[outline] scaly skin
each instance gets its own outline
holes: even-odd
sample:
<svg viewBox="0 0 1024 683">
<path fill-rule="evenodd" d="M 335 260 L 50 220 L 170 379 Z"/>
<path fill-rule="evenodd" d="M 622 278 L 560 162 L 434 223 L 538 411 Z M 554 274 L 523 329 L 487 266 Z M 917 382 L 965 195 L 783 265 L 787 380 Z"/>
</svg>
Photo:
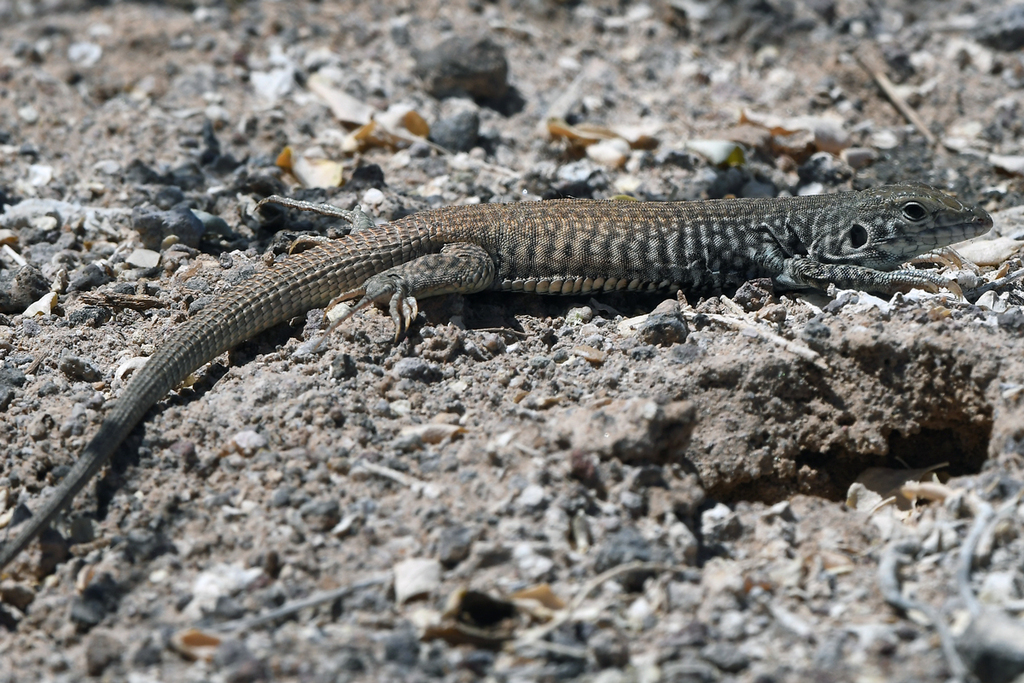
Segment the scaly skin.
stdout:
<svg viewBox="0 0 1024 683">
<path fill-rule="evenodd" d="M 275 325 L 336 300 L 361 299 L 342 319 L 373 301 L 388 302 L 400 334 L 415 315 L 417 298 L 453 292 L 472 293 L 491 288 L 561 295 L 614 290 L 703 290 L 737 285 L 750 278 L 769 276 L 784 287 L 823 287 L 830 284 L 889 292 L 917 286 L 935 290 L 947 281 L 930 273 L 894 269 L 914 256 L 981 234 L 992 226 L 991 216 L 923 185 L 907 184 L 851 193 L 813 197 L 661 203 L 562 200 L 546 202 L 452 207 L 416 214 L 382 227 L 368 227 L 337 241 L 324 242 L 267 269 L 234 288 L 176 329 L 130 382 L 72 469 L 11 541 L 0 548 L 0 569 L 14 559 L 95 475 L 150 407 L 199 367 L 243 341 Z"/>
</svg>

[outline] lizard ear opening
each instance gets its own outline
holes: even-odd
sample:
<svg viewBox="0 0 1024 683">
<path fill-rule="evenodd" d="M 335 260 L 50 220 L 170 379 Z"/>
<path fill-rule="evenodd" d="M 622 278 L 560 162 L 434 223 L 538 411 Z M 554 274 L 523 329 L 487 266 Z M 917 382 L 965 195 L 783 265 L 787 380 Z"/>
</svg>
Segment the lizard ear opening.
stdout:
<svg viewBox="0 0 1024 683">
<path fill-rule="evenodd" d="M 856 249 L 863 247 L 868 242 L 868 234 L 866 229 L 860 224 L 854 224 L 850 229 L 848 235 L 850 246 Z"/>
</svg>

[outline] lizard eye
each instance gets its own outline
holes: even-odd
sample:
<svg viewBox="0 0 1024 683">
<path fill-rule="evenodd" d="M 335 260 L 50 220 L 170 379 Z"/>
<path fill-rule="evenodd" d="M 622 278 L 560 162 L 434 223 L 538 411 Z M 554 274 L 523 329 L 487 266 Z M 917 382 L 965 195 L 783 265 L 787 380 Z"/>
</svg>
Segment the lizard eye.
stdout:
<svg viewBox="0 0 1024 683">
<path fill-rule="evenodd" d="M 914 222 L 922 220 L 927 216 L 927 212 L 924 206 L 916 202 L 908 202 L 903 207 L 902 212 L 905 218 Z"/>
<path fill-rule="evenodd" d="M 862 226 L 858 224 L 854 224 L 851 228 L 848 234 L 848 238 L 851 246 L 856 249 L 864 246 L 868 240 L 868 235 L 866 229 Z"/>
</svg>

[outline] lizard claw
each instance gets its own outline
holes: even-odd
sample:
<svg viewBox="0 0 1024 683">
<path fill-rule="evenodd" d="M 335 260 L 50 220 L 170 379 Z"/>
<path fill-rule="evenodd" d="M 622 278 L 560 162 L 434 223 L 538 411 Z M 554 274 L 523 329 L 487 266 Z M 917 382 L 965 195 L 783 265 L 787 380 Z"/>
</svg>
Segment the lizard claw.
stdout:
<svg viewBox="0 0 1024 683">
<path fill-rule="evenodd" d="M 397 344 L 405 334 L 415 318 L 418 314 L 418 303 L 415 297 L 411 296 L 402 296 L 402 292 L 396 292 L 391 298 L 389 306 L 390 314 L 396 325 L 395 342 Z"/>
</svg>

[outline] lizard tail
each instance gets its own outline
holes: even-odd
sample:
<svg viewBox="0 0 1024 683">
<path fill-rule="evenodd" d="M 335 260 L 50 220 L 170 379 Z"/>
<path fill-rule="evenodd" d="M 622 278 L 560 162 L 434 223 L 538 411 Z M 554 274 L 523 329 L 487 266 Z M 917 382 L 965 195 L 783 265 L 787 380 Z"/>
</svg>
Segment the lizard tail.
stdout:
<svg viewBox="0 0 1024 683">
<path fill-rule="evenodd" d="M 117 448 L 152 406 L 197 368 L 252 336 L 314 308 L 322 308 L 337 294 L 355 287 L 368 277 L 392 265 L 410 251 L 393 230 L 379 229 L 318 246 L 302 253 L 302 258 L 289 258 L 243 282 L 170 333 L 165 341 L 129 383 L 96 434 L 54 492 L 23 525 L 16 535 L 0 548 L 0 570 L 11 562 L 53 519 L 99 471 Z"/>
</svg>

